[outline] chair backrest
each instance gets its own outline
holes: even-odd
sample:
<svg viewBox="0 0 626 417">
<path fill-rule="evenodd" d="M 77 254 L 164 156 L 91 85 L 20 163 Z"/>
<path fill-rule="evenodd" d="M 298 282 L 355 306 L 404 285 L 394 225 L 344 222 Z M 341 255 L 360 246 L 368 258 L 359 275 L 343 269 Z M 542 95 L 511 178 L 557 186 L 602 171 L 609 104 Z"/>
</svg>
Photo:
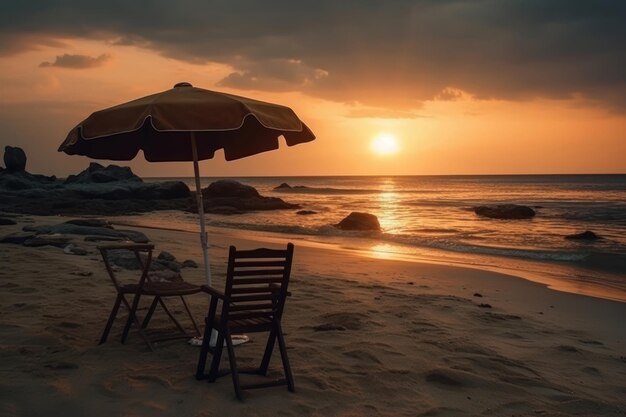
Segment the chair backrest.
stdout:
<svg viewBox="0 0 626 417">
<path fill-rule="evenodd" d="M 150 266 L 152 258 L 152 252 L 155 246 L 151 244 L 112 244 L 110 245 L 101 245 L 97 247 L 101 254 L 105 267 L 112 282 L 118 292 L 121 291 L 122 283 L 120 283 L 111 264 L 110 255 L 110 251 L 129 251 L 134 253 L 139 267 L 142 273 L 139 283 L 139 288 L 143 287 L 144 281 L 149 280 L 148 273 L 148 267 Z M 143 254 L 146 259 L 141 259 Z"/>
<path fill-rule="evenodd" d="M 222 308 L 222 316 L 230 320 L 256 319 L 260 318 L 281 319 L 287 293 L 292 263 L 294 245 L 289 243 L 286 250 L 267 249 L 263 248 L 251 250 L 237 250 L 234 246 L 230 246 L 225 292 L 225 302 Z"/>
</svg>

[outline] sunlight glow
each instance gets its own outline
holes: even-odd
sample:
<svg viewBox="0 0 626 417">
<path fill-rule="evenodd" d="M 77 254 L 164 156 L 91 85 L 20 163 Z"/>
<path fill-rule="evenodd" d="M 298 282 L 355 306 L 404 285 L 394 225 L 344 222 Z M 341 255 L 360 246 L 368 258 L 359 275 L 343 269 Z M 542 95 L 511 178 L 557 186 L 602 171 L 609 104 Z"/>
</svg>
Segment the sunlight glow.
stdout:
<svg viewBox="0 0 626 417">
<path fill-rule="evenodd" d="M 385 155 L 391 155 L 397 153 L 399 150 L 399 146 L 396 138 L 394 135 L 387 133 L 379 133 L 373 140 L 371 144 L 371 150 L 378 155 L 384 156 Z"/>
</svg>

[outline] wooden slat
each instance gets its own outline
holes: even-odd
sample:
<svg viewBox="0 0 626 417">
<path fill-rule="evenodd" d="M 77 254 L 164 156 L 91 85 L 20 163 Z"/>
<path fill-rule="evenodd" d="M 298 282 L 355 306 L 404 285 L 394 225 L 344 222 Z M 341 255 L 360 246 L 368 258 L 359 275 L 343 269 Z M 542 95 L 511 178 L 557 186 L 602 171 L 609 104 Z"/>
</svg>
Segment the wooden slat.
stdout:
<svg viewBox="0 0 626 417">
<path fill-rule="evenodd" d="M 248 276 L 259 276 L 274 275 L 278 275 L 282 276 L 284 273 L 284 269 L 256 269 L 252 270 L 237 270 L 233 271 L 233 277 Z"/>
<path fill-rule="evenodd" d="M 273 266 L 283 267 L 287 264 L 285 260 L 260 261 L 238 261 L 236 260 L 234 264 L 235 268 L 246 267 L 275 267 Z"/>
<path fill-rule="evenodd" d="M 252 258 L 285 258 L 287 255 L 287 251 L 283 250 L 270 249 L 264 248 L 260 248 L 253 250 L 237 250 L 235 255 L 235 259 Z"/>
<path fill-rule="evenodd" d="M 252 319 L 269 318 L 273 317 L 274 313 L 272 312 L 262 312 L 257 311 L 253 312 L 239 312 L 229 313 L 228 321 L 232 321 L 246 319 Z"/>
<path fill-rule="evenodd" d="M 253 304 L 245 303 L 241 303 L 229 306 L 229 311 L 233 312 L 238 311 L 247 311 L 268 310 L 272 310 L 274 306 L 270 301 L 269 303 Z"/>
<path fill-rule="evenodd" d="M 264 292 L 259 294 L 243 295 L 232 295 L 229 300 L 234 303 L 241 302 L 260 301 L 269 300 L 273 300 L 275 297 L 274 293 Z"/>
<path fill-rule="evenodd" d="M 239 278 L 233 280 L 233 286 L 245 285 L 258 284 L 281 283 L 283 278 L 281 277 L 264 277 L 258 278 Z"/>
<path fill-rule="evenodd" d="M 230 294 L 273 294 L 279 291 L 279 287 L 271 287 L 267 285 L 262 286 L 248 287 L 233 287 Z"/>
</svg>

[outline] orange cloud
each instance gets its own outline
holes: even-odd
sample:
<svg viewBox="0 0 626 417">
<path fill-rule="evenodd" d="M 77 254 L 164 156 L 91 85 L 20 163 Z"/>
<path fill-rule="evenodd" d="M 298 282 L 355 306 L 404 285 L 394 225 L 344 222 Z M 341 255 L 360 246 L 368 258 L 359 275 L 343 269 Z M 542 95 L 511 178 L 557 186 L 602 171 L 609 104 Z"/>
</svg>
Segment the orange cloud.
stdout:
<svg viewBox="0 0 626 417">
<path fill-rule="evenodd" d="M 51 62 L 45 61 L 38 66 L 43 68 L 50 67 L 55 67 L 77 69 L 86 69 L 99 67 L 111 60 L 112 56 L 108 54 L 103 54 L 97 57 L 92 57 L 85 55 L 78 55 L 64 54 L 56 57 L 55 61 Z"/>
</svg>

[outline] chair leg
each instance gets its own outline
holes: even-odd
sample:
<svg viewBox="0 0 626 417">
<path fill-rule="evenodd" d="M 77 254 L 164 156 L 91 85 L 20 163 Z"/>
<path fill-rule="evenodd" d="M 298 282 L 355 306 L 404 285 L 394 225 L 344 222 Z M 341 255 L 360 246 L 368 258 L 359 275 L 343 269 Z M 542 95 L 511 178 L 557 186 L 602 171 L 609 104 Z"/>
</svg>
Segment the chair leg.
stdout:
<svg viewBox="0 0 626 417">
<path fill-rule="evenodd" d="M 231 371 L 234 388 L 237 399 L 241 400 L 241 391 L 239 378 L 235 355 L 231 337 L 230 331 L 226 330 L 226 341 L 228 352 L 229 360 Z"/>
<path fill-rule="evenodd" d="M 150 321 L 153 314 L 160 298 L 159 296 L 155 296 L 152 303 L 142 324 L 141 328 L 145 329 L 148 325 L 149 321 Z"/>
<path fill-rule="evenodd" d="M 286 380 L 287 378 L 288 390 L 291 392 L 295 392 L 295 387 L 293 379 L 287 354 L 287 350 L 282 331 L 280 323 L 276 323 L 275 326 L 276 333 L 282 361 L 284 369 Z"/>
<path fill-rule="evenodd" d="M 213 352 L 213 356 L 211 364 L 211 368 L 209 374 L 209 382 L 214 382 L 219 375 L 219 366 L 223 349 L 224 341 L 224 333 L 220 331 L 217 336 L 216 345 Z M 209 337 L 210 339 L 210 332 Z"/>
<path fill-rule="evenodd" d="M 169 310 L 166 305 L 160 297 L 159 298 L 159 302 L 166 313 L 181 333 L 186 333 L 183 327 L 182 326 Z"/>
<path fill-rule="evenodd" d="M 183 296 L 180 296 L 182 302 L 184 307 L 187 312 L 189 317 L 196 332 L 196 335 L 200 335 L 201 333 L 196 321 L 193 316 L 187 303 Z"/>
<path fill-rule="evenodd" d="M 269 334 L 267 343 L 263 358 L 262 359 L 261 364 L 259 370 L 259 374 L 266 375 L 267 373 L 271 357 L 274 348 L 276 337 L 276 332 L 272 329 Z"/>
<path fill-rule="evenodd" d="M 208 353 L 210 349 L 210 339 L 212 330 L 212 326 L 207 324 L 205 327 L 202 346 L 197 366 L 196 377 L 197 380 L 205 379 L 208 376 L 204 374 Z"/>
<path fill-rule="evenodd" d="M 141 325 L 138 321 L 136 317 L 136 311 L 138 307 L 140 298 L 140 293 L 136 293 L 133 299 L 133 302 L 129 309 L 129 315 L 126 323 L 124 329 L 121 341 L 123 344 L 126 341 L 130 327 L 133 321 L 137 322 L 138 329 L 141 329 Z"/>
<path fill-rule="evenodd" d="M 139 293 L 134 296 L 132 307 L 129 305 L 125 298 L 122 297 L 122 300 L 126 306 L 129 310 L 129 316 L 126 323 L 122 337 L 121 342 L 125 344 L 131 324 L 134 322 L 137 327 L 138 333 L 148 346 L 151 352 L 155 350 L 152 344 L 149 339 L 144 332 L 138 319 L 136 315 L 136 311 L 139 303 L 140 294 Z"/>
<path fill-rule="evenodd" d="M 111 312 L 107 323 L 100 339 L 99 344 L 103 344 L 107 339 L 113 323 L 117 315 L 122 299 L 123 295 L 120 293 L 118 293 L 114 306 Z"/>
</svg>

